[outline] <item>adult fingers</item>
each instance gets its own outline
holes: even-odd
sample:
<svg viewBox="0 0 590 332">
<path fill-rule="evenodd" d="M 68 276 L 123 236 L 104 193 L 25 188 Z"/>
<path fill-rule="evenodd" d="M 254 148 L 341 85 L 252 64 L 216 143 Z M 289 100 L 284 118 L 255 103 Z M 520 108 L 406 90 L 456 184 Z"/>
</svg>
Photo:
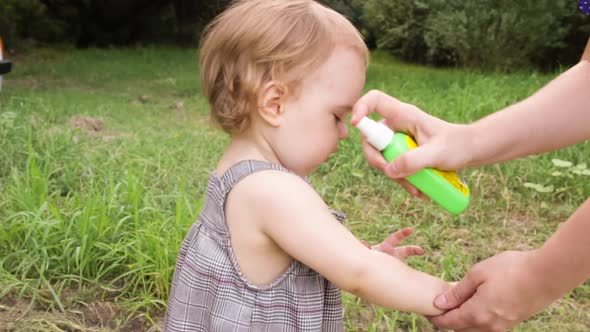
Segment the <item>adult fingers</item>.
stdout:
<svg viewBox="0 0 590 332">
<path fill-rule="evenodd" d="M 472 316 L 471 312 L 467 309 L 462 307 L 449 311 L 444 314 L 437 316 L 432 317 L 428 317 L 429 321 L 433 324 L 440 329 L 444 329 L 461 330 L 469 328 L 475 325 Z"/>
<path fill-rule="evenodd" d="M 405 179 L 401 178 L 395 178 L 391 180 L 393 180 L 398 183 L 410 194 L 421 199 L 429 201 L 429 198 Z"/>
<path fill-rule="evenodd" d="M 367 142 L 365 137 L 362 137 L 362 147 L 365 158 L 370 165 L 375 168 L 381 171 L 387 166 L 387 162 L 379 151 L 373 147 Z"/>
<path fill-rule="evenodd" d="M 353 107 L 351 120 L 351 124 L 355 125 L 365 116 L 373 112 L 380 114 L 387 121 L 387 125 L 395 131 L 413 132 L 416 126 L 417 116 L 421 111 L 416 107 L 410 104 L 404 103 L 395 98 L 377 90 L 372 90 L 360 98 Z"/>
<path fill-rule="evenodd" d="M 384 170 L 386 175 L 391 178 L 404 178 L 413 174 L 426 167 L 431 167 L 435 166 L 437 159 L 439 150 L 432 145 L 426 144 L 413 149 L 412 149 L 402 154 L 387 165 L 385 166 Z"/>
<path fill-rule="evenodd" d="M 458 307 L 471 298 L 483 281 L 476 273 L 469 272 L 456 285 L 446 290 L 446 291 L 435 298 L 434 305 L 440 309 L 447 310 Z"/>
</svg>

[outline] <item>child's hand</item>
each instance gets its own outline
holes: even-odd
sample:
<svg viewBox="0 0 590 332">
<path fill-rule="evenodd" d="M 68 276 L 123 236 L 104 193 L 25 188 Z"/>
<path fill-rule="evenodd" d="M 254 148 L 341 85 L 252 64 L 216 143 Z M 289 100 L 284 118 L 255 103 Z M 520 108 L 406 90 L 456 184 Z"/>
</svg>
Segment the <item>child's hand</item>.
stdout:
<svg viewBox="0 0 590 332">
<path fill-rule="evenodd" d="M 398 247 L 399 244 L 410 235 L 412 234 L 413 230 L 410 228 L 405 228 L 389 235 L 384 241 L 377 245 L 371 246 L 367 243 L 363 241 L 364 244 L 371 249 L 380 251 L 401 260 L 411 256 L 419 256 L 424 254 L 424 250 L 419 246 L 414 245 L 402 246 Z"/>
</svg>

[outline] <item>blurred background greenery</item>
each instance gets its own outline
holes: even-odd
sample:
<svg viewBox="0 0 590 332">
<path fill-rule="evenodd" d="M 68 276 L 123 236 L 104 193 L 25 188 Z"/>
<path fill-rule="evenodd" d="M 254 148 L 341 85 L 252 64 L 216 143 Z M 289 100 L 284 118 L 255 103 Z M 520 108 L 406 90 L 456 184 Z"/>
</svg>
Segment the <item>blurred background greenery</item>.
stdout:
<svg viewBox="0 0 590 332">
<path fill-rule="evenodd" d="M 575 0 L 476 0 L 472 1 L 452 0 L 325 0 L 324 3 L 349 17 L 362 32 L 371 47 L 383 49 L 406 61 L 442 66 L 460 66 L 498 70 L 513 70 L 532 66 L 545 71 L 573 64 L 578 60 L 590 31 L 590 20 L 579 11 Z M 229 4 L 228 0 L 4 0 L 0 4 L 0 33 L 9 49 L 25 49 L 40 45 L 60 43 L 73 44 L 80 48 L 164 44 L 196 47 L 201 32 L 208 22 Z"/>
<path fill-rule="evenodd" d="M 229 138 L 209 123 L 209 108 L 199 83 L 198 40 L 205 25 L 230 2 L 223 0 L 0 0 L 0 35 L 16 68 L 5 77 L 5 86 L 0 95 L 0 331 L 157 331 L 161 326 L 179 245 L 202 207 L 207 179 Z M 590 19 L 579 11 L 575 0 L 331 0 L 323 2 L 350 18 L 362 32 L 372 50 L 365 89 L 380 89 L 448 121 L 468 123 L 526 98 L 578 60 L 590 33 Z M 347 227 L 357 236 L 374 244 L 394 230 L 410 226 L 416 231 L 409 242 L 423 246 L 428 254 L 408 261 L 413 267 L 449 280 L 459 280 L 475 263 L 504 250 L 526 250 L 539 247 L 590 194 L 590 141 L 551 153 L 465 171 L 461 174 L 473 189 L 473 204 L 462 216 L 450 216 L 435 205 L 412 199 L 401 187 L 367 165 L 360 148 L 358 131 L 352 129 L 350 138 L 341 142 L 341 149 L 309 179 L 329 205 L 348 213 Z M 590 331 L 590 281 L 517 327 L 513 331 Z M 346 331 L 435 331 L 424 317 L 378 308 L 351 294 L 344 294 Z"/>
</svg>

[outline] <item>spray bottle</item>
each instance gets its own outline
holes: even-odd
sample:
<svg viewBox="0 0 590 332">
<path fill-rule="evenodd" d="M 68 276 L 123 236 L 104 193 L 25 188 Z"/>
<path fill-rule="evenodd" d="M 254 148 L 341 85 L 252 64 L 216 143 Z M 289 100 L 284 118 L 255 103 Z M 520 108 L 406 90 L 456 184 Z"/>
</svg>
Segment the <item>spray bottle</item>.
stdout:
<svg viewBox="0 0 590 332">
<path fill-rule="evenodd" d="M 409 182 L 436 203 L 454 215 L 462 213 L 467 207 L 470 199 L 470 191 L 466 184 L 461 180 L 456 172 L 444 171 L 431 168 L 426 168 L 406 178 Z M 380 150 L 386 161 L 390 162 L 405 152 L 418 146 L 410 136 L 400 132 L 395 133 L 383 123 L 376 122 L 370 118 L 364 117 L 357 125 L 358 129 L 363 133 L 370 144 L 377 149 Z"/>
</svg>

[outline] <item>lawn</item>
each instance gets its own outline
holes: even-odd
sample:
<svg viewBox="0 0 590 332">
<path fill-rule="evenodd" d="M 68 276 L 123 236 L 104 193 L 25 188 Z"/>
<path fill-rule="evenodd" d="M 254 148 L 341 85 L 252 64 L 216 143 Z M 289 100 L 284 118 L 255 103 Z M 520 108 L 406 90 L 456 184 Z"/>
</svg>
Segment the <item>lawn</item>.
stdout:
<svg viewBox="0 0 590 332">
<path fill-rule="evenodd" d="M 169 48 L 82 50 L 64 49 L 41 49 L 13 56 L 14 71 L 4 77 L 4 89 L 0 93 L 0 331 L 156 330 L 163 317 L 178 247 L 202 207 L 207 178 L 229 138 L 211 124 L 198 79 L 197 50 Z M 557 152 L 461 172 L 473 192 L 472 205 L 463 215 L 453 217 L 431 203 L 416 200 L 384 176 L 369 167 L 363 157 L 358 132 L 352 129 L 350 138 L 341 142 L 339 151 L 310 178 L 328 204 L 349 214 L 347 225 L 359 238 L 375 243 L 398 228 L 411 227 L 416 231 L 408 242 L 425 247 L 426 256 L 408 260 L 412 266 L 448 280 L 458 280 L 475 263 L 503 250 L 525 250 L 537 247 L 590 195 L 590 179 L 585 170 L 590 154 L 589 141 Z M 366 89 L 381 89 L 449 121 L 469 122 L 526 97 L 557 75 L 526 71 L 508 74 L 432 68 L 401 63 L 382 53 L 374 53 Z M 520 325 L 515 331 L 587 331 L 590 327 L 590 283 L 584 284 L 540 314 Z M 385 310 L 345 293 L 345 323 L 348 331 L 434 331 L 431 325 L 421 316 Z"/>
</svg>

